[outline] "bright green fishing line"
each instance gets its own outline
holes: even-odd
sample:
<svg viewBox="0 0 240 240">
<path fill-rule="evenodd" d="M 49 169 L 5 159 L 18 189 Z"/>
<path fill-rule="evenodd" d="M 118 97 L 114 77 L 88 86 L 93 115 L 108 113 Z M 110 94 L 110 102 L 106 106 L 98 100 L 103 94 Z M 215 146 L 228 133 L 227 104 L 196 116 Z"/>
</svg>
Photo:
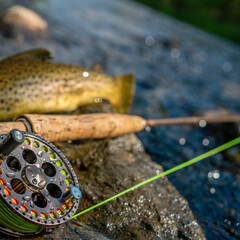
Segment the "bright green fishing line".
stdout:
<svg viewBox="0 0 240 240">
<path fill-rule="evenodd" d="M 222 145 L 203 154 L 181 164 L 153 177 L 139 183 L 101 202 L 74 215 L 71 219 L 75 218 L 85 213 L 103 205 L 123 195 L 144 185 L 165 176 L 198 162 L 211 156 L 223 151 L 236 145 L 240 143 L 240 137 L 237 138 Z M 41 232 L 43 228 L 43 226 L 36 224 L 30 222 L 25 220 L 20 216 L 15 213 L 9 208 L 7 206 L 4 201 L 0 200 L 0 225 L 7 228 L 17 232 L 24 233 L 33 233 L 35 234 Z"/>
<path fill-rule="evenodd" d="M 80 212 L 74 215 L 71 219 L 75 218 L 94 209 L 103 205 L 121 196 L 146 184 L 158 179 L 162 177 L 170 174 L 186 167 L 196 163 L 207 158 L 232 147 L 239 144 L 240 142 L 240 137 L 237 138 L 224 144 L 205 153 L 181 164 L 163 172 L 157 175 L 139 183 L 115 195 L 99 203 Z"/>
</svg>

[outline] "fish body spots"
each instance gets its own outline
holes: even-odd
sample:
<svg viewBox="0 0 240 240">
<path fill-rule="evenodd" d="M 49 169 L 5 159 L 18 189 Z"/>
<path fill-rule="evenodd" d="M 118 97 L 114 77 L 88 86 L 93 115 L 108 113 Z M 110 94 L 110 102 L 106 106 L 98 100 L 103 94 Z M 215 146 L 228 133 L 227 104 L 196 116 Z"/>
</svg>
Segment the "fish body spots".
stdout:
<svg viewBox="0 0 240 240">
<path fill-rule="evenodd" d="M 88 69 L 76 66 L 29 59 L 12 59 L 0 61 L 0 66 L 0 119 L 5 119 L 20 115 L 24 113 L 41 113 L 65 111 L 73 110 L 80 105 L 83 105 L 93 103 L 96 97 L 110 99 L 115 96 L 116 88 L 112 77 L 92 71 Z"/>
</svg>

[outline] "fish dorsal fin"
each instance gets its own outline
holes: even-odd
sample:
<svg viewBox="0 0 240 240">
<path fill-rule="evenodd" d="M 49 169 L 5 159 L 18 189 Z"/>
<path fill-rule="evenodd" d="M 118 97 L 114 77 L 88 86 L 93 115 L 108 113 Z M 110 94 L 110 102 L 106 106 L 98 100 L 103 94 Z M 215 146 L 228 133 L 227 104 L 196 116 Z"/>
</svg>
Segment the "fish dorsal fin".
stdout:
<svg viewBox="0 0 240 240">
<path fill-rule="evenodd" d="M 31 50 L 27 51 L 14 55 L 2 60 L 3 61 L 14 60 L 23 59 L 36 60 L 47 61 L 47 60 L 52 58 L 50 52 L 48 50 L 44 49 L 33 49 L 35 50 Z"/>
</svg>

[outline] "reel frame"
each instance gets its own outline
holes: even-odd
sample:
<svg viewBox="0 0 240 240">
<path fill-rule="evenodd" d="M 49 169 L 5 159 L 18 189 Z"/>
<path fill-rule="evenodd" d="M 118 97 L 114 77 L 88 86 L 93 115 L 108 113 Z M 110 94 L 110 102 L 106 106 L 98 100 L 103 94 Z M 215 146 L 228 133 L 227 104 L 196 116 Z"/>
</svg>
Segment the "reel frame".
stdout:
<svg viewBox="0 0 240 240">
<path fill-rule="evenodd" d="M 26 132 L 22 132 L 25 138 L 24 142 L 17 147 L 9 155 L 0 158 L 0 198 L 10 210 L 27 222 L 35 224 L 42 227 L 41 231 L 35 234 L 29 233 L 15 232 L 15 231 L 0 225 L 0 232 L 13 237 L 29 237 L 51 233 L 58 226 L 68 221 L 74 215 L 78 208 L 81 195 L 80 189 L 80 197 L 75 198 L 71 192 L 72 187 L 79 188 L 78 179 L 70 163 L 57 147 L 48 141 L 32 133 Z M 7 135 L 0 135 L 0 146 Z"/>
</svg>

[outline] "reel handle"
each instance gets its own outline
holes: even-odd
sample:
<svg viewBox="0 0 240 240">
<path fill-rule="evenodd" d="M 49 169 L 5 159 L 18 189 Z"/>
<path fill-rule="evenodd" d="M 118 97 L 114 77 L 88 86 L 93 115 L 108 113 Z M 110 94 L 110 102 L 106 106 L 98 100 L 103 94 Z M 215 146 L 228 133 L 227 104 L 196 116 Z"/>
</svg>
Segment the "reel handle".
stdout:
<svg viewBox="0 0 240 240">
<path fill-rule="evenodd" d="M 95 139 L 116 137 L 125 134 L 140 131 L 144 129 L 146 125 L 146 121 L 142 117 L 136 116 L 132 116 L 121 114 L 117 114 L 95 113 L 97 114 L 71 115 L 48 115 L 26 114 L 20 117 L 20 119 L 25 119 L 30 124 L 33 133 L 37 134 L 51 142 L 60 141 L 95 138 Z"/>
<path fill-rule="evenodd" d="M 23 133 L 17 129 L 12 129 L 8 134 L 3 140 L 0 144 L 0 153 L 1 157 L 3 157 L 9 154 L 22 143 L 23 143 L 25 138 Z"/>
</svg>

